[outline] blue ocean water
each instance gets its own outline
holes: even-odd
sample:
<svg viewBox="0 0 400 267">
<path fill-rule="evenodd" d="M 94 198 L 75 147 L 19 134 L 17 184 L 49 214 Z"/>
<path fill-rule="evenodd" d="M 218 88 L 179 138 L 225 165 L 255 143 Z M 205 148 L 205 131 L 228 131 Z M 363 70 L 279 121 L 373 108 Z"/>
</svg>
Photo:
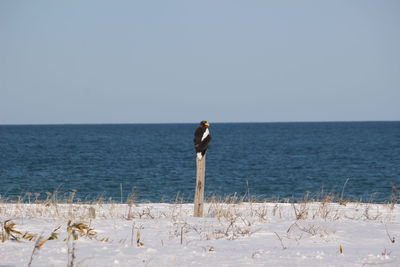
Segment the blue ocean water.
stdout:
<svg viewBox="0 0 400 267">
<path fill-rule="evenodd" d="M 75 196 L 87 201 L 101 197 L 125 200 L 134 189 L 138 201 L 173 201 L 178 194 L 189 202 L 193 198 L 195 183 L 195 152 L 193 146 L 193 134 L 198 124 L 114 124 L 110 125 L 42 125 L 0 126 L 0 197 L 12 200 L 28 192 L 40 193 L 42 198 L 48 192 L 58 191 L 60 195 L 67 196 L 72 189 L 78 190 Z M 221 196 L 235 194 L 242 196 L 248 193 L 262 199 L 275 197 L 286 198 L 302 198 L 308 192 L 315 194 L 322 191 L 341 195 L 345 183 L 343 194 L 345 198 L 369 200 L 376 202 L 389 200 L 393 185 L 400 188 L 400 122 L 327 122 L 323 123 L 214 123 L 210 128 L 213 139 L 207 154 L 206 173 L 206 197 L 216 194 Z"/>
</svg>

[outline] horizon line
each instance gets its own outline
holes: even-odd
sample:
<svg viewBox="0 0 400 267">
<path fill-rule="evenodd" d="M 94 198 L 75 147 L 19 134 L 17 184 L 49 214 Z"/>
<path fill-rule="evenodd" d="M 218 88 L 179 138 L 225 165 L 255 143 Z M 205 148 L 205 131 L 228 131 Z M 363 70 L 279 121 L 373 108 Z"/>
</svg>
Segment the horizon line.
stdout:
<svg viewBox="0 0 400 267">
<path fill-rule="evenodd" d="M 0 123 L 0 126 L 48 126 L 55 125 L 53 126 L 60 125 L 134 125 L 147 124 L 145 125 L 152 124 L 198 124 L 198 122 L 76 122 L 78 123 L 71 122 L 66 123 L 4 123 Z M 309 121 L 235 121 L 237 122 L 231 121 L 223 121 L 209 122 L 212 124 L 233 124 L 238 123 L 236 124 L 257 123 L 292 123 L 348 123 L 371 122 L 400 122 L 400 120 L 329 120 L 325 121 L 317 120 L 311 120 Z"/>
</svg>

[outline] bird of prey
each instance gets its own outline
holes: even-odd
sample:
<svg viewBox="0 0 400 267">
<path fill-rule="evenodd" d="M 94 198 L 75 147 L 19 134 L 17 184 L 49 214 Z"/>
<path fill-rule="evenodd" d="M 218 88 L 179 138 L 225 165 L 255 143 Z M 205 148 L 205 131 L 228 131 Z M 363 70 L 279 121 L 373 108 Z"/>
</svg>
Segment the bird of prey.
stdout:
<svg viewBox="0 0 400 267">
<path fill-rule="evenodd" d="M 208 145 L 211 140 L 211 137 L 210 132 L 208 128 L 210 124 L 206 121 L 201 121 L 199 126 L 196 130 L 194 136 L 194 141 L 195 149 L 197 153 L 197 157 L 200 161 L 201 160 L 205 154 L 207 149 L 208 149 Z"/>
</svg>

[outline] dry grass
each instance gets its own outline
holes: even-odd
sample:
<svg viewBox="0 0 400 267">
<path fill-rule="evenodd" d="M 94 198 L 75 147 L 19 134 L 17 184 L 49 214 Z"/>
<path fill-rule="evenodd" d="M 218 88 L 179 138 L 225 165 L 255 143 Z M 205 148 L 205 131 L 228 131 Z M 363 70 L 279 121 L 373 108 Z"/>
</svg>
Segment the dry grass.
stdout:
<svg viewBox="0 0 400 267">
<path fill-rule="evenodd" d="M 324 222 L 343 220 L 360 221 L 370 221 L 384 223 L 386 228 L 385 239 L 389 239 L 390 243 L 395 243 L 395 238 L 385 224 L 397 219 L 399 205 L 395 203 L 378 204 L 346 201 L 333 201 L 333 196 L 328 196 L 318 199 L 307 197 L 296 203 L 281 199 L 274 202 L 257 202 L 252 199 L 250 201 L 232 196 L 225 198 L 214 197 L 207 200 L 204 206 L 205 218 L 193 218 L 193 204 L 184 204 L 181 200 L 168 204 L 139 204 L 132 201 L 121 204 L 113 202 L 106 203 L 101 199 L 94 203 L 82 203 L 74 200 L 74 194 L 71 194 L 68 202 L 60 203 L 50 196 L 44 201 L 39 201 L 8 203 L 0 203 L 0 221 L 1 229 L 0 238 L 1 242 L 25 240 L 34 243 L 28 266 L 32 264 L 35 255 L 47 242 L 57 239 L 61 234 L 68 249 L 68 261 L 67 266 L 75 266 L 77 253 L 75 242 L 81 238 L 93 240 L 99 242 L 118 242 L 122 244 L 130 240 L 130 246 L 145 247 L 146 237 L 143 225 L 150 221 L 161 220 L 170 225 L 168 233 L 170 239 L 174 239 L 182 245 L 188 245 L 194 242 L 219 239 L 234 240 L 251 236 L 256 233 L 267 224 L 278 222 L 292 222 L 286 230 L 271 232 L 277 237 L 276 241 L 283 250 L 287 249 L 292 241 L 299 242 L 304 239 L 315 238 L 328 239 L 336 234 L 325 226 Z M 125 221 L 132 221 L 132 229 L 130 234 L 123 239 L 99 235 L 92 225 L 92 221 L 100 219 L 121 219 Z M 31 231 L 21 231 L 14 220 L 22 221 L 30 218 L 44 218 L 65 223 L 51 230 L 50 235 L 45 235 Z M 214 246 L 208 246 L 203 249 L 209 252 L 214 250 Z M 340 244 L 338 253 L 343 253 L 343 246 Z M 385 250 L 381 254 L 389 255 L 391 251 Z"/>
<path fill-rule="evenodd" d="M 294 221 L 286 232 L 275 233 L 284 249 L 284 239 L 300 239 L 314 236 L 323 237 L 332 234 L 329 230 L 314 222 L 346 220 L 389 222 L 394 219 L 394 210 L 398 208 L 397 199 L 395 203 L 378 204 L 349 201 L 338 199 L 331 195 L 310 196 L 308 193 L 303 200 L 294 203 L 286 199 L 274 199 L 276 201 L 260 202 L 253 198 L 239 198 L 235 195 L 224 198 L 214 196 L 205 202 L 205 218 L 198 220 L 192 220 L 193 205 L 183 203 L 182 199 L 177 199 L 175 203 L 154 205 L 135 203 L 133 197 L 126 203 L 105 202 L 104 198 L 92 203 L 83 203 L 73 199 L 76 192 L 72 191 L 68 200 L 62 203 L 54 198 L 54 194 L 47 194 L 47 199 L 40 201 L 35 199 L 26 203 L 22 201 L 14 203 L 0 203 L 1 241 L 25 239 L 36 243 L 35 248 L 40 249 L 47 241 L 56 239 L 62 230 L 66 235 L 64 241 L 68 243 L 70 261 L 73 262 L 75 250 L 74 243 L 79 237 L 93 239 L 102 242 L 107 242 L 112 240 L 108 237 L 100 237 L 91 225 L 91 220 L 104 219 L 121 219 L 133 222 L 131 235 L 120 242 L 130 241 L 138 246 L 143 246 L 142 235 L 142 225 L 134 223 L 138 221 L 166 219 L 170 221 L 171 227 L 169 233 L 170 237 L 179 239 L 181 244 L 191 242 L 195 240 L 210 240 L 225 239 L 232 240 L 253 235 L 259 231 L 259 226 L 277 220 Z M 39 218 L 60 219 L 66 222 L 65 231 L 60 226 L 53 230 L 49 237 L 45 238 L 38 233 L 26 232 L 22 233 L 13 222 L 12 218 Z M 394 238 L 387 229 L 387 236 L 394 244 Z M 201 223 L 204 219 L 209 223 Z M 36 196 L 29 193 L 27 196 Z"/>
</svg>

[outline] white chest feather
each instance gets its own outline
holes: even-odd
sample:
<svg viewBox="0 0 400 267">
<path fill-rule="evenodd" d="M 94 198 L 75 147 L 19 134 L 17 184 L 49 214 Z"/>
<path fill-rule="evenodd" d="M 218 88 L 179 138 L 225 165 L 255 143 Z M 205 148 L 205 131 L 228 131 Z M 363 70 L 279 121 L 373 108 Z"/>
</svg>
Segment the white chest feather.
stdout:
<svg viewBox="0 0 400 267">
<path fill-rule="evenodd" d="M 209 132 L 208 127 L 203 134 L 202 138 L 201 139 L 202 142 L 209 134 Z"/>
</svg>

